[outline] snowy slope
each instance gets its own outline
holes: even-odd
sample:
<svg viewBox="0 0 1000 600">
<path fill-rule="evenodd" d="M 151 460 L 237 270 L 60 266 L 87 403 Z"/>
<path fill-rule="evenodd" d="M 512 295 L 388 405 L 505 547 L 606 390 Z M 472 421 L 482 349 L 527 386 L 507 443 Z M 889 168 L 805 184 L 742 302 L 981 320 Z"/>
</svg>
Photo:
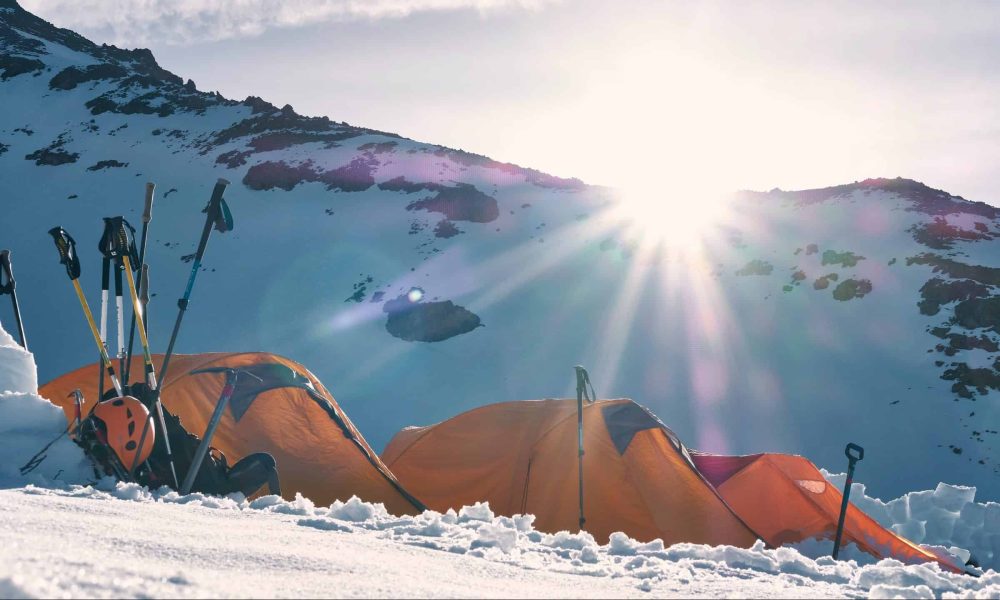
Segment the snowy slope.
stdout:
<svg viewBox="0 0 1000 600">
<path fill-rule="evenodd" d="M 992 206 L 966 201 L 909 180 L 882 179 L 820 190 L 739 194 L 697 258 L 644 248 L 613 209 L 614 192 L 458 151 L 271 106 L 259 98 L 230 101 L 160 69 L 149 52 L 100 46 L 37 19 L 9 0 L 0 0 L 0 204 L 0 245 L 11 248 L 24 318 L 43 381 L 95 359 L 78 305 L 44 231 L 59 223 L 76 236 L 84 263 L 82 281 L 96 309 L 99 277 L 97 243 L 103 216 L 122 214 L 138 225 L 145 181 L 158 184 L 149 251 L 152 267 L 151 338 L 156 351 L 165 347 L 202 221 L 201 210 L 217 177 L 233 181 L 226 196 L 236 217 L 236 231 L 212 238 L 178 345 L 179 351 L 268 350 L 299 360 L 320 377 L 376 449 L 404 425 L 433 423 L 487 402 L 572 394 L 572 364 L 587 364 L 600 396 L 628 396 L 651 408 L 692 447 L 717 452 L 795 451 L 833 472 L 844 470 L 843 446 L 851 440 L 867 448 L 856 477 L 884 498 L 946 482 L 977 486 L 981 499 L 1000 499 L 998 313 L 1000 214 Z M 673 195 L 667 174 L 658 193 Z"/>
<path fill-rule="evenodd" d="M 496 518 L 485 504 L 443 514 L 428 513 L 415 517 L 390 517 L 381 507 L 354 500 L 319 509 L 303 498 L 289 503 L 272 496 L 253 501 L 177 496 L 174 492 L 152 494 L 130 485 L 107 483 L 100 490 L 78 487 L 65 490 L 38 488 L 0 491 L 0 525 L 7 541 L 0 549 L 0 596 L 77 597 L 623 597 L 925 597 L 994 597 L 1000 594 L 1000 576 L 993 570 L 978 578 L 941 572 L 936 565 L 903 565 L 890 559 L 873 564 L 808 557 L 793 549 L 713 547 L 683 544 L 665 548 L 659 543 L 639 544 L 619 534 L 606 546 L 597 546 L 588 534 L 543 534 L 532 529 L 532 517 Z"/>
</svg>

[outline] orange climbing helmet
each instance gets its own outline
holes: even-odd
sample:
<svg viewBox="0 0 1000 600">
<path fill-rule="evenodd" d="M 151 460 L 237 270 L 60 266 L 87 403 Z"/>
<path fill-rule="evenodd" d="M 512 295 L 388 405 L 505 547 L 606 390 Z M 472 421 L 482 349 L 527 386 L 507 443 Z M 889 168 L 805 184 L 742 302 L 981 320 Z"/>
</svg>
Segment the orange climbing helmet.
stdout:
<svg viewBox="0 0 1000 600">
<path fill-rule="evenodd" d="M 123 396 L 99 402 L 95 407 L 92 415 L 103 427 L 98 427 L 106 438 L 106 443 L 114 452 L 127 470 L 131 470 L 144 462 L 151 454 L 155 439 L 155 432 L 149 411 L 139 400 L 131 396 Z"/>
</svg>

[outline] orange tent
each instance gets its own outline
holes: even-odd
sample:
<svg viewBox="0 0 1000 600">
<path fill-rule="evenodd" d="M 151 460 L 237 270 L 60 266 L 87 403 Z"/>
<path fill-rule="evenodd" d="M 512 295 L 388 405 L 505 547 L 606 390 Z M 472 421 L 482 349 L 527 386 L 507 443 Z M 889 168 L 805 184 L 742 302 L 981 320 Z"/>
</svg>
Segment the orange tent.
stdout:
<svg viewBox="0 0 1000 600">
<path fill-rule="evenodd" d="M 441 511 L 487 500 L 498 515 L 535 514 L 535 528 L 552 532 L 579 529 L 577 400 L 560 399 L 501 403 L 477 408 L 433 426 L 403 429 L 391 440 L 382 457 L 403 484 L 433 509 Z M 697 470 L 677 437 L 647 410 L 628 399 L 598 401 L 585 406 L 583 413 L 585 453 L 583 463 L 585 529 L 603 544 L 618 530 L 640 540 L 663 539 L 667 544 L 681 542 L 751 546 L 758 536 L 732 511 Z"/>
<path fill-rule="evenodd" d="M 834 541 L 843 497 L 842 493 L 827 481 L 813 463 L 800 456 L 777 454 L 760 454 L 744 456 L 722 456 L 692 451 L 693 462 L 736 513 L 772 546 L 798 542 L 810 539 L 824 539 Z M 954 565 L 885 528 L 851 503 L 845 519 L 842 544 L 854 543 L 862 550 L 879 558 L 892 558 L 908 563 L 936 561 L 949 570 L 963 572 Z"/>
<path fill-rule="evenodd" d="M 268 452 L 275 458 L 284 495 L 291 499 L 298 491 L 321 506 L 356 495 L 366 501 L 383 503 L 392 514 L 418 514 L 424 506 L 404 490 L 357 430 L 319 380 L 303 366 L 286 358 L 266 353 L 211 353 L 195 355 L 177 355 L 172 358 L 168 378 L 162 385 L 162 401 L 168 410 L 179 417 L 187 430 L 201 436 L 217 403 L 226 376 L 221 373 L 191 375 L 191 371 L 211 367 L 243 367 L 262 373 L 278 373 L 296 382 L 296 387 L 282 385 L 239 400 L 235 396 L 223 417 L 211 444 L 224 453 L 231 464 L 254 452 Z M 64 409 L 68 420 L 75 414 L 71 392 L 78 387 L 90 402 L 97 398 L 98 365 L 90 365 L 64 375 L 42 386 L 39 393 Z M 142 373 L 142 361 L 136 357 L 131 372 Z M 157 355 L 153 358 L 158 372 L 163 356 Z"/>
</svg>

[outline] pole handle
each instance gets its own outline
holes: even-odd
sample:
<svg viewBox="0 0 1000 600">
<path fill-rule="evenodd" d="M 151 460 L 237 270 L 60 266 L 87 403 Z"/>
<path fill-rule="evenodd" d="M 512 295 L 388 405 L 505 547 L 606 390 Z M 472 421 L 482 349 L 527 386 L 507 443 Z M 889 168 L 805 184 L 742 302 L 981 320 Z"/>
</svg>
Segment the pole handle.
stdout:
<svg viewBox="0 0 1000 600">
<path fill-rule="evenodd" d="M 154 197 L 155 185 L 153 182 L 147 182 L 145 190 L 145 198 L 144 211 L 142 215 L 142 221 L 147 224 L 151 221 L 153 201 Z"/>
<path fill-rule="evenodd" d="M 63 228 L 56 226 L 47 232 L 53 237 L 60 260 L 60 264 L 64 265 L 68 275 L 71 280 L 75 280 L 79 278 L 81 272 L 79 259 L 76 252 L 75 245 L 75 241 Z"/>
<path fill-rule="evenodd" d="M 864 449 L 860 446 L 856 444 L 852 443 L 848 443 L 845 449 L 845 455 L 849 460 L 851 464 L 855 463 L 864 459 Z M 852 450 L 856 453 L 857 454 L 852 454 Z"/>
</svg>

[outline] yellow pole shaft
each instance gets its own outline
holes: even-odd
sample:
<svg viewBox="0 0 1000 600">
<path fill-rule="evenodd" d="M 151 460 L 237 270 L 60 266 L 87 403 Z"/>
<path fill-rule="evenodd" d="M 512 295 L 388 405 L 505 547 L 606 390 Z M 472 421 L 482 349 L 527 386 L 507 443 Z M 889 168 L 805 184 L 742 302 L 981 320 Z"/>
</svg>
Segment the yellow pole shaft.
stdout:
<svg viewBox="0 0 1000 600">
<path fill-rule="evenodd" d="M 73 279 L 72 283 L 79 299 L 92 334 L 99 348 L 102 359 L 112 382 L 118 395 L 122 395 L 122 390 L 121 385 L 118 380 L 109 356 L 98 332 L 98 330 L 88 303 L 80 285 L 78 279 Z M 103 393 L 102 389 L 99 393 Z"/>
<path fill-rule="evenodd" d="M 143 350 L 147 371 L 150 375 L 150 379 L 149 384 L 151 389 L 156 389 L 157 385 L 149 344 L 144 323 L 144 317 L 138 297 L 130 260 L 128 255 L 124 255 L 125 274 L 129 289 L 137 325 Z"/>
</svg>

